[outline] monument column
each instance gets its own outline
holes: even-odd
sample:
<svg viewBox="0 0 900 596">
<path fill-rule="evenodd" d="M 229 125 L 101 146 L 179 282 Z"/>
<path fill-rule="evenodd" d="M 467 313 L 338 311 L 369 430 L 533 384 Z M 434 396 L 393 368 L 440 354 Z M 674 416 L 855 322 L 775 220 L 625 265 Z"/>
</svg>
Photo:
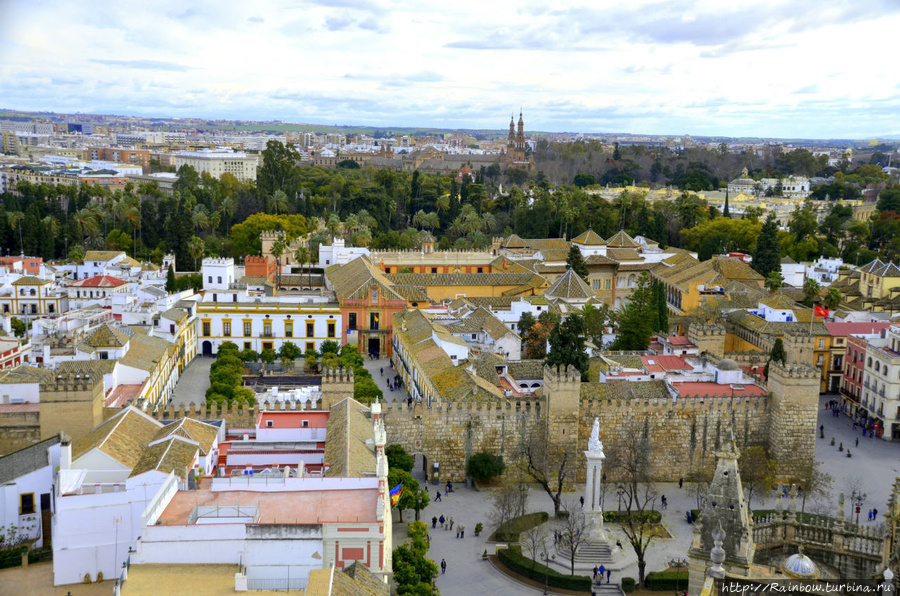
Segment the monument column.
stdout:
<svg viewBox="0 0 900 596">
<path fill-rule="evenodd" d="M 589 522 L 592 533 L 602 533 L 603 528 L 602 495 L 602 465 L 605 458 L 602 444 L 599 440 L 599 419 L 595 418 L 588 444 L 588 450 L 584 452 L 587 459 L 587 465 L 584 498 L 585 498 L 584 513 Z"/>
</svg>

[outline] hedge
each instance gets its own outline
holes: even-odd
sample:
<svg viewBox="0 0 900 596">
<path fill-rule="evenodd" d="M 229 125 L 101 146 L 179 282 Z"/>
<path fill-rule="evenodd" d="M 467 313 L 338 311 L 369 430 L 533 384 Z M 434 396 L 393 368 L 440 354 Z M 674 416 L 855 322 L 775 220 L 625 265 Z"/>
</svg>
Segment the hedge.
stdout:
<svg viewBox="0 0 900 596">
<path fill-rule="evenodd" d="M 630 593 L 634 591 L 636 586 L 636 579 L 629 577 L 623 577 L 621 582 L 622 588 L 625 593 Z"/>
<path fill-rule="evenodd" d="M 603 514 L 604 522 L 613 523 L 627 523 L 629 513 L 626 511 L 604 511 Z M 661 513 L 658 511 L 652 510 L 641 513 L 635 511 L 632 515 L 636 516 L 638 520 L 642 520 L 646 523 L 661 523 Z"/>
<path fill-rule="evenodd" d="M 23 552 L 27 551 L 28 547 L 24 545 L 0 552 L 0 569 L 2 569 L 19 566 L 21 565 L 21 556 Z"/>
<path fill-rule="evenodd" d="M 645 586 L 647 590 L 654 591 L 673 591 L 677 589 L 682 589 L 686 590 L 688 585 L 688 570 L 674 572 L 669 571 L 659 572 L 652 572 L 647 575 L 645 579 Z"/>
<path fill-rule="evenodd" d="M 576 591 L 591 592 L 591 577 L 563 575 L 522 555 L 519 546 L 513 546 L 506 549 L 498 549 L 497 554 L 500 561 L 511 570 L 536 582 L 542 582 L 546 580 L 551 587 Z"/>
<path fill-rule="evenodd" d="M 530 529 L 548 521 L 549 515 L 545 512 L 537 512 L 524 515 L 512 519 L 499 526 L 490 539 L 492 541 L 514 543 L 519 541 L 519 535 L 524 532 Z"/>
</svg>

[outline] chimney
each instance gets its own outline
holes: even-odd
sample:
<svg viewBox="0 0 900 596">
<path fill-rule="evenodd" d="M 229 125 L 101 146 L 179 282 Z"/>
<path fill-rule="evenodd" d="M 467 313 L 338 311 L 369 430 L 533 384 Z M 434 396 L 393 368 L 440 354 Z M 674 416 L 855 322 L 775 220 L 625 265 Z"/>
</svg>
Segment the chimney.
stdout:
<svg viewBox="0 0 900 596">
<path fill-rule="evenodd" d="M 71 439 L 64 433 L 60 433 L 61 446 L 60 449 L 60 464 L 59 466 L 60 470 L 67 470 L 71 469 L 72 463 L 72 452 Z"/>
</svg>

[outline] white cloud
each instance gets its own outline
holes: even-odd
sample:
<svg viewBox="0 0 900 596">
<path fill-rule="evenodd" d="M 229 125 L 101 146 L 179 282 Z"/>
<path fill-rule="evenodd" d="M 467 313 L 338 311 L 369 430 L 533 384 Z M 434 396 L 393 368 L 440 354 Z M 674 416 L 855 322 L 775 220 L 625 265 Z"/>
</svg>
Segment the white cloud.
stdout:
<svg viewBox="0 0 900 596">
<path fill-rule="evenodd" d="M 894 36 L 900 22 L 900 5 L 894 0 L 820 0 L 812 9 L 806 0 L 665 0 L 559 2 L 502 0 L 464 5 L 448 2 L 392 2 L 373 0 L 277 0 L 249 3 L 232 0 L 185 5 L 177 0 L 150 3 L 94 2 L 90 11 L 62 0 L 11 0 L 0 7 L 0 95 L 6 108 L 102 112 L 400 126 L 404 125 L 503 129 L 509 112 L 524 107 L 528 130 L 803 137 L 871 136 L 900 133 L 896 78 L 889 65 Z"/>
</svg>

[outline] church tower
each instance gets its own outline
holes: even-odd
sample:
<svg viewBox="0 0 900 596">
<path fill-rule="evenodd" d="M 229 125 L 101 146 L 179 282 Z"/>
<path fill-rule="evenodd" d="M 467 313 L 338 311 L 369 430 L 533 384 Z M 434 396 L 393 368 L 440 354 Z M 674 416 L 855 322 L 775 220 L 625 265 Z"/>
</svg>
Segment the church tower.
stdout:
<svg viewBox="0 0 900 596">
<path fill-rule="evenodd" d="M 521 107 L 520 110 L 520 117 L 518 121 L 518 129 L 515 140 L 516 150 L 522 153 L 522 157 L 524 158 L 525 145 L 524 128 L 524 122 Z M 512 133 L 512 122 L 511 124 L 511 135 Z"/>
<path fill-rule="evenodd" d="M 507 147 L 507 153 L 513 153 L 516 146 L 516 141 L 515 126 L 514 117 L 515 116 L 511 115 L 508 138 Z"/>
</svg>

